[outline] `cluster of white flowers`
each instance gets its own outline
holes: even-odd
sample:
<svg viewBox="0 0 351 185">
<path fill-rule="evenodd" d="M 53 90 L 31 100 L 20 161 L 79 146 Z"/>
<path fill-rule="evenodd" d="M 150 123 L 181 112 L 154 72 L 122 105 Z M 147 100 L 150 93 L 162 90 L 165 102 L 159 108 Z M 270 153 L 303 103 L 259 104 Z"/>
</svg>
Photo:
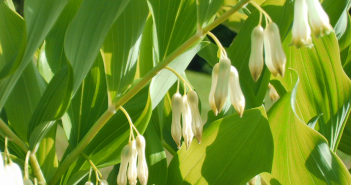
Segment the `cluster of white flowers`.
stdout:
<svg viewBox="0 0 351 185">
<path fill-rule="evenodd" d="M 249 62 L 249 67 L 252 77 L 256 82 L 260 76 L 262 72 L 264 63 L 263 58 L 263 47 L 264 49 L 265 62 L 267 67 L 274 76 L 276 76 L 279 74 L 284 77 L 286 61 L 286 56 L 282 47 L 279 29 L 276 23 L 270 22 L 266 25 L 266 29 L 263 29 L 261 25 L 256 26 L 252 31 L 251 40 L 251 52 Z"/>
<path fill-rule="evenodd" d="M 313 46 L 311 36 L 311 29 L 314 34 L 317 38 L 324 35 L 324 34 L 328 34 L 333 31 L 333 29 L 329 22 L 329 17 L 323 9 L 319 1 L 317 0 L 295 0 L 294 15 L 294 20 L 292 30 L 292 40 L 291 45 L 295 45 L 298 49 L 303 46 L 311 47 Z"/>
<path fill-rule="evenodd" d="M 3 185 L 24 185 L 22 173 L 20 167 L 9 158 L 8 159 L 8 163 L 5 163 L 7 162 L 3 160 L 1 152 L 0 153 L 0 184 Z"/>
<path fill-rule="evenodd" d="M 191 144 L 194 134 L 197 139 L 198 143 L 201 143 L 202 137 L 203 125 L 201 117 L 199 112 L 198 105 L 198 95 L 194 90 L 190 90 L 187 95 L 181 96 L 178 92 L 173 95 L 172 100 L 172 111 L 173 109 L 172 118 L 172 123 L 171 130 L 172 136 L 178 147 L 180 150 L 181 144 L 181 139 L 183 135 L 187 150 Z M 181 125 L 181 116 L 182 118 L 183 128 Z"/>
<path fill-rule="evenodd" d="M 128 180 L 130 185 L 136 185 L 137 183 L 137 177 L 139 180 L 141 185 L 146 185 L 148 180 L 148 169 L 145 156 L 145 140 L 143 136 L 142 135 L 138 135 L 135 140 L 129 141 L 128 145 L 127 145 L 122 149 L 121 156 L 121 162 L 118 176 L 117 177 L 117 184 L 120 185 L 126 185 L 127 183 L 127 178 Z"/>
<path fill-rule="evenodd" d="M 231 61 L 227 58 L 223 58 L 213 67 L 212 76 L 212 81 L 211 90 L 209 96 L 209 103 L 215 115 L 217 115 L 222 109 L 228 97 L 228 91 L 229 93 L 231 103 L 239 115 L 242 116 L 244 112 L 245 106 L 245 98 L 242 92 L 239 81 L 239 75 L 237 69 L 231 65 Z"/>
</svg>

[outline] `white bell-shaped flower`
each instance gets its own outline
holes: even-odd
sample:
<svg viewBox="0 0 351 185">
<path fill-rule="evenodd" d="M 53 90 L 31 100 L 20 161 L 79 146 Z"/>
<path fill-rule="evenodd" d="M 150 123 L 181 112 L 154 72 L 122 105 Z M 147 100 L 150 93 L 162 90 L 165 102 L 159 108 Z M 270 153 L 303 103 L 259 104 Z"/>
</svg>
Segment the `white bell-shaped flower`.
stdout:
<svg viewBox="0 0 351 185">
<path fill-rule="evenodd" d="M 9 164 L 5 165 L 5 169 L 7 180 L 7 184 L 16 185 L 23 185 L 23 178 L 21 170 L 19 166 L 15 163 L 14 163 L 10 160 Z"/>
<path fill-rule="evenodd" d="M 334 30 L 330 24 L 328 15 L 326 13 L 320 3 L 319 0 L 306 0 L 308 8 L 308 13 L 310 25 L 315 36 L 318 37 L 325 35 L 323 34 L 328 34 Z"/>
<path fill-rule="evenodd" d="M 92 185 L 94 184 L 90 181 L 89 181 L 84 184 L 86 185 Z M 119 184 L 118 183 L 118 185 L 119 185 Z"/>
<path fill-rule="evenodd" d="M 181 114 L 183 106 L 182 104 L 183 102 L 183 98 L 179 93 L 175 93 L 172 98 L 172 119 L 171 132 L 173 140 L 174 140 L 180 150 L 181 144 L 182 131 L 181 128 Z"/>
<path fill-rule="evenodd" d="M 231 61 L 227 58 L 222 58 L 224 59 L 220 59 L 219 63 L 218 72 L 217 86 L 216 87 L 214 96 L 216 108 L 217 108 L 218 112 L 222 112 L 221 111 L 225 103 L 228 96 L 228 85 L 230 70 L 231 65 Z"/>
<path fill-rule="evenodd" d="M 127 170 L 128 164 L 130 160 L 130 151 L 129 145 L 125 145 L 127 146 L 124 146 L 121 152 L 121 162 L 118 175 L 117 178 L 117 184 L 120 185 L 127 185 Z"/>
<path fill-rule="evenodd" d="M 191 125 L 192 119 L 191 111 L 188 103 L 187 96 L 188 95 L 184 95 L 183 98 L 183 106 L 182 113 L 183 131 L 183 136 L 186 147 L 187 150 L 190 146 L 194 135 L 193 134 Z"/>
<path fill-rule="evenodd" d="M 295 0 L 294 11 L 294 18 L 292 30 L 292 40 L 291 45 L 295 45 L 298 48 L 305 46 L 309 47 L 313 46 L 311 36 L 311 31 L 310 27 L 308 23 L 308 8 L 305 0 Z"/>
<path fill-rule="evenodd" d="M 127 177 L 128 176 L 129 185 L 136 185 L 137 183 L 137 154 L 136 143 L 134 139 L 133 141 L 129 141 L 128 146 L 129 144 L 129 151 L 128 156 L 129 160 L 128 173 Z"/>
<path fill-rule="evenodd" d="M 264 35 L 264 31 L 260 24 L 254 28 L 251 35 L 251 50 L 249 62 L 249 67 L 252 77 L 255 80 L 253 81 L 257 81 L 261 74 L 263 69 L 264 64 L 263 57 L 263 47 Z"/>
<path fill-rule="evenodd" d="M 34 185 L 32 181 L 29 179 L 24 179 L 23 181 L 24 185 Z M 93 185 L 93 183 L 89 184 L 86 184 L 89 182 L 85 183 L 85 185 Z"/>
<path fill-rule="evenodd" d="M 229 87 L 230 97 L 231 103 L 239 115 L 242 117 L 245 107 L 245 98 L 242 92 L 240 85 L 239 79 L 239 75 L 237 69 L 233 66 L 231 66 L 229 82 Z"/>
<path fill-rule="evenodd" d="M 285 70 L 286 60 L 286 56 L 282 47 L 281 40 L 280 36 L 279 29 L 276 23 L 272 22 L 268 24 L 266 28 L 267 35 L 270 45 L 272 61 L 273 64 L 278 73 L 282 76 L 284 76 Z"/>
<path fill-rule="evenodd" d="M 100 185 L 108 185 L 108 182 L 105 180 L 101 180 L 99 184 Z"/>
<path fill-rule="evenodd" d="M 274 87 L 273 87 L 270 83 L 268 87 L 269 89 L 269 96 L 271 100 L 271 101 L 275 101 L 275 100 L 279 99 L 280 96 L 279 95 Z"/>
<path fill-rule="evenodd" d="M 199 110 L 198 105 L 198 96 L 196 92 L 192 90 L 190 90 L 187 95 L 188 101 L 189 106 L 190 106 L 192 118 L 192 127 L 193 133 L 197 139 L 198 143 L 200 144 L 202 139 L 202 135 L 203 127 L 202 121 Z"/>
<path fill-rule="evenodd" d="M 218 110 L 215 103 L 215 91 L 217 86 L 218 76 L 219 63 L 216 63 L 213 68 L 212 73 L 212 80 L 211 89 L 209 95 L 209 103 L 211 108 L 214 113 L 214 115 L 217 115 L 218 114 Z"/>
<path fill-rule="evenodd" d="M 267 67 L 271 73 L 272 75 L 277 76 L 278 74 L 278 73 L 273 64 L 272 59 L 272 54 L 269 40 L 267 35 L 267 31 L 265 29 L 264 34 L 264 47 L 265 59 L 265 63 Z"/>
<path fill-rule="evenodd" d="M 139 181 L 141 185 L 146 185 L 148 180 L 148 169 L 145 154 L 145 139 L 142 135 L 138 135 L 136 138 L 136 145 L 138 153 L 138 161 L 137 172 Z"/>
<path fill-rule="evenodd" d="M 4 161 L 2 156 L 3 156 L 0 150 L 0 184 L 4 184 L 8 183 L 5 181 L 7 180 L 5 172 Z"/>
</svg>

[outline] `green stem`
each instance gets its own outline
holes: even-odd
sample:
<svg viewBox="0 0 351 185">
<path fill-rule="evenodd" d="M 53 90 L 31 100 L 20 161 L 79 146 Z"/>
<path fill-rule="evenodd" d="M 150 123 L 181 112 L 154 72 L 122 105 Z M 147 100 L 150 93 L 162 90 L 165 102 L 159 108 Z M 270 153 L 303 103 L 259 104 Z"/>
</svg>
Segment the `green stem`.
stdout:
<svg viewBox="0 0 351 185">
<path fill-rule="evenodd" d="M 176 151 L 174 151 L 163 139 L 162 143 L 163 147 L 170 153 L 174 156 L 177 155 Z"/>
<path fill-rule="evenodd" d="M 192 90 L 192 88 L 190 84 L 176 71 L 172 68 L 167 66 L 164 68 L 170 71 L 176 75 L 179 79 L 183 81 L 183 83 L 187 85 L 190 90 Z"/>
<path fill-rule="evenodd" d="M 259 5 L 255 2 L 254 1 L 250 1 L 250 2 L 254 7 L 260 11 L 260 13 L 263 13 L 264 14 L 266 18 L 268 18 L 271 23 L 272 21 L 272 19 L 271 18 L 266 11 L 262 9 L 263 8 L 259 6 L 261 5 Z M 261 24 L 261 21 L 260 22 Z"/>
<path fill-rule="evenodd" d="M 231 9 L 215 20 L 210 24 L 203 29 L 202 32 L 198 32 L 175 50 L 156 66 L 149 71 L 135 86 L 131 87 L 129 91 L 116 102 L 114 112 L 109 109 L 95 122 L 88 132 L 78 144 L 59 166 L 56 172 L 53 177 L 49 183 L 49 185 L 54 185 L 60 179 L 62 175 L 77 158 L 80 154 L 105 124 L 113 115 L 118 109 L 126 103 L 146 85 L 156 74 L 164 68 L 172 61 L 199 41 L 208 32 L 223 22 L 233 14 L 239 10 L 251 0 L 242 0 Z"/>
<path fill-rule="evenodd" d="M 25 143 L 9 128 L 1 118 L 0 120 L 0 129 L 5 132 L 6 136 L 10 138 L 10 140 L 18 146 L 25 152 L 27 153 L 29 149 L 26 143 Z M 33 154 L 34 155 L 30 155 L 29 160 L 30 161 L 33 172 L 39 181 L 41 183 L 46 184 L 46 181 L 42 172 L 40 168 L 40 166 L 37 159 L 36 160 L 36 156 Z"/>
<path fill-rule="evenodd" d="M 102 174 L 101 173 L 97 167 L 95 165 L 86 154 L 82 153 L 80 155 L 84 157 L 89 163 L 94 170 L 95 171 L 97 172 L 100 177 L 101 178 L 102 178 Z"/>
</svg>

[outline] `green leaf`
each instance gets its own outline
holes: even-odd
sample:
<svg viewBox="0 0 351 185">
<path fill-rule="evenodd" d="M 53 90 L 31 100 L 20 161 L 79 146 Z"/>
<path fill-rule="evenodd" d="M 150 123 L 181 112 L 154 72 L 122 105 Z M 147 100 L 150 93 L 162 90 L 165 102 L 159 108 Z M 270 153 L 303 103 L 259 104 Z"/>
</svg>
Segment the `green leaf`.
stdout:
<svg viewBox="0 0 351 185">
<path fill-rule="evenodd" d="M 5 106 L 6 113 L 10 123 L 11 127 L 15 132 L 23 141 L 28 142 L 28 138 L 27 134 L 30 120 L 40 100 L 41 96 L 44 92 L 46 85 L 45 81 L 42 78 L 36 69 L 34 63 L 30 62 L 23 72 L 21 76 L 18 80 L 7 100 Z"/>
<path fill-rule="evenodd" d="M 199 145 L 194 139 L 188 151 L 184 145 L 178 152 L 178 155 L 173 158 L 169 166 L 168 180 L 167 184 L 233 184 L 244 184 L 256 175 L 262 172 L 271 172 L 273 157 L 273 138 L 265 112 L 264 108 L 262 107 L 245 111 L 242 119 L 237 113 L 211 123 L 203 132 L 203 141 Z"/>
<path fill-rule="evenodd" d="M 171 86 L 176 82 L 177 78 L 177 76 L 170 71 L 166 69 L 164 69 L 161 71 L 152 79 L 150 87 L 150 93 L 151 99 L 153 106 L 153 110 L 163 98 L 168 91 Z M 170 67 L 176 71 L 180 74 L 183 74 L 185 70 L 189 64 L 191 60 L 196 54 L 199 51 L 209 43 L 207 42 L 201 42 L 201 43 L 195 46 L 182 54 L 172 61 L 168 66 L 169 67 Z"/>
<path fill-rule="evenodd" d="M 155 32 L 153 36 L 157 62 L 161 61 L 192 36 L 196 33 L 196 20 L 197 22 L 196 7 L 195 0 L 183 0 L 179 1 L 169 0 L 148 0 L 148 5 L 153 17 L 154 26 Z"/>
<path fill-rule="evenodd" d="M 313 117 L 319 114 L 324 113 L 318 121 L 315 129 L 321 133 L 328 140 L 329 146 L 335 152 L 341 136 L 342 131 L 348 116 L 350 109 L 351 82 L 343 70 L 341 65 L 337 40 L 334 34 L 317 39 L 313 39 L 314 47 L 310 49 L 305 47 L 299 49 L 287 46 L 291 40 L 291 34 L 289 33 L 288 37 L 284 40 L 283 45 L 287 58 L 286 68 L 291 68 L 296 70 L 302 80 L 297 95 L 297 114 L 304 122 L 308 122 Z M 287 92 L 291 91 L 294 85 L 291 79 L 292 75 L 288 72 L 283 78 L 279 77 L 278 79 Z"/>
<path fill-rule="evenodd" d="M 55 24 L 47 36 L 45 42 L 46 40 L 46 44 L 45 55 L 46 53 L 48 63 L 53 73 L 56 73 L 63 67 L 68 63 L 64 50 L 64 40 L 67 28 L 68 28 L 69 24 L 78 10 L 83 0 L 70 0 L 62 11 L 61 15 L 60 15 Z"/>
<path fill-rule="evenodd" d="M 347 28 L 347 24 L 348 20 L 346 15 L 347 15 L 351 5 L 351 1 L 349 0 L 341 0 L 337 1 L 329 0 L 324 0 L 322 4 L 323 7 L 327 14 L 329 15 L 330 23 L 333 27 L 335 31 L 336 37 L 340 40 L 344 34 Z"/>
<path fill-rule="evenodd" d="M 268 112 L 268 117 L 273 134 L 274 144 L 274 158 L 273 163 L 272 176 L 265 174 L 262 175 L 265 181 L 271 184 L 351 184 L 351 177 L 340 159 L 329 148 L 326 139 L 317 132 L 308 126 L 297 116 L 298 104 L 296 95 L 298 82 L 297 82 L 292 92 L 287 93 L 286 95 L 278 100 Z"/>
<path fill-rule="evenodd" d="M 73 92 L 76 92 L 84 78 L 92 66 L 99 52 L 101 46 L 110 28 L 129 2 L 129 0 L 84 0 L 67 29 L 65 37 L 64 46 L 66 56 L 68 60 L 72 65 L 74 77 L 73 88 Z"/>
<path fill-rule="evenodd" d="M 197 0 L 197 13 L 198 23 L 201 28 L 202 28 L 208 25 L 214 18 L 218 10 L 222 5 L 224 0 L 217 0 L 213 1 L 205 0 Z"/>
<path fill-rule="evenodd" d="M 61 69 L 53 78 L 48 85 L 35 110 L 33 114 L 29 123 L 28 135 L 30 142 L 30 148 L 33 150 L 40 141 L 41 138 L 46 135 L 42 133 L 40 138 L 37 133 L 35 133 L 34 130 L 44 130 L 48 131 L 53 124 L 52 122 L 57 119 L 61 118 L 66 111 L 70 102 L 71 97 L 72 93 L 72 73 L 69 68 L 71 66 L 67 66 Z M 42 131 L 37 131 L 40 133 Z"/>
<path fill-rule="evenodd" d="M 118 97 L 122 95 L 133 81 L 135 76 L 142 32 L 149 12 L 146 1 L 135 0 L 131 0 L 112 26 L 107 35 L 102 47 L 102 54 L 104 59 L 106 78 L 107 80 L 109 104 L 113 102 L 116 96 Z"/>
<path fill-rule="evenodd" d="M 114 165 L 120 162 L 120 154 L 123 147 L 128 143 L 129 135 L 129 124 L 125 116 L 121 111 L 117 111 L 104 126 L 98 133 L 85 149 L 84 152 L 99 168 Z M 152 108 L 150 99 L 148 91 L 149 87 L 147 86 L 140 91 L 129 101 L 123 106 L 127 111 L 132 119 L 134 124 L 140 133 L 143 134 L 147 126 L 151 116 Z M 70 180 L 70 178 L 78 174 L 85 175 L 88 171 L 90 167 L 89 163 L 83 158 L 80 158 L 72 164 L 70 168 L 62 178 L 61 181 L 64 184 Z M 82 173 L 83 170 L 86 173 Z"/>
<path fill-rule="evenodd" d="M 67 112 L 68 114 L 63 117 L 63 126 L 65 133 L 70 145 L 73 149 L 81 140 L 89 130 L 92 126 L 95 123 L 108 107 L 107 96 L 107 89 L 103 60 L 101 54 L 99 54 L 95 61 L 95 62 L 71 101 L 70 105 Z"/>
<path fill-rule="evenodd" d="M 38 0 L 29 0 L 24 2 L 24 10 L 26 30 L 21 30 L 21 32 L 26 32 L 26 37 L 22 36 L 21 38 L 22 40 L 26 39 L 26 45 L 22 43 L 15 52 L 21 53 L 20 50 L 25 50 L 23 55 L 12 56 L 17 59 L 21 59 L 20 64 L 15 72 L 11 75 L 4 78 L 0 80 L 0 108 L 2 108 L 18 79 L 30 61 L 33 55 L 55 22 L 60 13 L 67 1 L 65 0 L 52 0 L 48 1 Z"/>
<path fill-rule="evenodd" d="M 44 43 L 41 48 L 39 52 L 39 54 L 38 59 L 36 64 L 37 66 L 37 68 L 42 77 L 44 78 L 47 83 L 49 83 L 54 75 L 48 63 L 46 55 L 46 49 L 45 51 L 46 45 L 45 43 Z"/>
<path fill-rule="evenodd" d="M 259 12 L 256 10 L 254 10 L 249 18 L 245 22 L 243 26 L 231 45 L 227 50 L 228 56 L 231 60 L 232 64 L 237 68 L 242 81 L 246 81 L 247 87 L 251 88 L 257 99 L 257 104 L 262 104 L 267 90 L 270 77 L 270 73 L 265 66 L 260 77 L 256 83 L 252 78 L 248 66 L 251 49 L 251 35 L 252 29 L 258 25 L 259 19 Z M 280 31 L 280 35 L 283 40 L 288 32 L 293 18 L 293 7 L 294 3 L 278 0 L 267 0 L 261 7 L 270 15 L 273 20 L 278 26 Z M 245 99 L 248 100 L 247 96 Z"/>
<path fill-rule="evenodd" d="M 141 43 L 140 44 L 139 65 L 139 71 L 140 75 L 138 76 L 142 77 L 154 67 L 154 57 L 153 38 L 152 32 L 153 30 L 153 21 L 152 16 L 149 16 L 146 21 L 142 35 Z"/>
</svg>

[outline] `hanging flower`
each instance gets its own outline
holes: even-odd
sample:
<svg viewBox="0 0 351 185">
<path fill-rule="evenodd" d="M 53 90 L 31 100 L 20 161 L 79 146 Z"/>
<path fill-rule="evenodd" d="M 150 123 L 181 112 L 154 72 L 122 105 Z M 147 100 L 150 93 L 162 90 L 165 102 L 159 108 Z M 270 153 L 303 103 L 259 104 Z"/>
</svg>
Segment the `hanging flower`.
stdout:
<svg viewBox="0 0 351 185">
<path fill-rule="evenodd" d="M 325 34 L 329 35 L 328 34 L 334 30 L 330 24 L 328 15 L 326 13 L 318 0 L 306 0 L 308 8 L 308 12 L 309 20 L 312 30 L 312 31 L 317 38 L 322 36 Z"/>
<path fill-rule="evenodd" d="M 184 95 L 183 98 L 182 118 L 183 126 L 183 135 L 185 144 L 187 149 L 189 148 L 191 143 L 194 136 L 191 125 L 192 119 L 191 111 L 188 103 L 187 96 L 188 95 Z"/>
<path fill-rule="evenodd" d="M 108 182 L 105 180 L 101 180 L 99 184 L 100 185 L 108 185 Z"/>
<path fill-rule="evenodd" d="M 230 71 L 231 62 L 230 61 L 228 58 L 221 58 L 219 62 L 218 73 L 218 77 L 215 91 L 214 96 L 215 104 L 218 111 L 220 113 L 225 103 L 228 96 L 228 83 Z"/>
<path fill-rule="evenodd" d="M 94 184 L 90 181 L 89 181 L 84 184 L 86 185 L 92 185 Z"/>
<path fill-rule="evenodd" d="M 7 180 L 7 184 L 16 185 L 23 185 L 23 178 L 21 170 L 19 166 L 15 163 L 14 163 L 10 160 L 9 159 L 9 164 L 5 165 L 5 169 Z"/>
<path fill-rule="evenodd" d="M 146 185 L 148 180 L 148 169 L 145 156 L 145 139 L 143 136 L 139 135 L 136 138 L 136 146 L 138 154 L 138 161 L 137 172 L 139 181 L 141 185 Z"/>
<path fill-rule="evenodd" d="M 264 62 L 263 59 L 263 49 L 264 31 L 260 24 L 254 28 L 251 35 L 251 50 L 249 62 L 249 67 L 252 77 L 255 80 L 253 81 L 257 81 L 260 76 L 263 69 Z"/>
<path fill-rule="evenodd" d="M 270 22 L 267 26 L 265 30 L 267 34 L 266 35 L 268 39 L 270 44 L 271 56 L 272 62 L 274 67 L 281 76 L 284 76 L 285 71 L 286 57 L 286 56 L 282 47 L 278 26 L 274 22 Z"/>
<path fill-rule="evenodd" d="M 1 150 L 0 153 L 0 185 L 1 183 L 6 184 L 6 175 L 4 166 L 4 162 L 3 160 Z"/>
<path fill-rule="evenodd" d="M 305 0 L 295 0 L 294 11 L 294 18 L 292 30 L 292 41 L 290 45 L 294 45 L 298 48 L 302 47 L 303 46 L 311 47 L 313 46 L 311 36 L 311 30 L 308 23 L 308 12 L 307 14 L 308 8 Z"/>
<path fill-rule="evenodd" d="M 173 140 L 174 140 L 180 150 L 181 144 L 181 139 L 182 135 L 181 126 L 181 115 L 183 107 L 183 97 L 178 93 L 177 93 L 172 96 L 172 119 L 171 132 Z"/>
<path fill-rule="evenodd" d="M 130 154 L 129 149 L 130 151 L 129 145 L 125 145 L 127 146 L 124 146 L 121 152 L 121 162 L 118 175 L 117 178 L 117 184 L 120 185 L 127 185 L 127 170 L 128 164 L 130 160 L 129 157 L 130 157 L 129 152 Z"/>
<path fill-rule="evenodd" d="M 278 74 L 277 70 L 276 69 L 273 64 L 272 59 L 272 55 L 270 43 L 268 38 L 267 33 L 268 32 L 264 31 L 264 47 L 265 59 L 265 63 L 267 67 L 271 73 L 272 75 L 277 76 Z"/>
<path fill-rule="evenodd" d="M 209 95 L 209 103 L 211 108 L 214 113 L 214 115 L 217 115 L 218 114 L 218 110 L 215 103 L 215 92 L 217 84 L 218 79 L 218 75 L 219 63 L 216 63 L 213 68 L 212 73 L 212 78 L 211 89 Z"/>
<path fill-rule="evenodd" d="M 192 129 L 193 133 L 197 139 L 197 140 L 200 145 L 202 139 L 202 135 L 203 127 L 202 121 L 199 110 L 198 105 L 198 96 L 196 92 L 192 90 L 190 90 L 187 95 L 188 101 L 188 103 L 190 107 L 192 119 Z"/>
<path fill-rule="evenodd" d="M 271 101 L 275 101 L 275 100 L 279 99 L 280 96 L 279 95 L 274 87 L 269 83 L 269 87 L 268 85 L 269 91 L 269 96 L 271 100 Z"/>
<path fill-rule="evenodd" d="M 128 170 L 128 180 L 130 185 L 136 185 L 137 183 L 137 154 L 136 143 L 134 139 L 133 141 L 129 141 L 128 146 L 129 144 L 129 150 L 128 157 L 129 161 Z"/>
<path fill-rule="evenodd" d="M 230 97 L 231 103 L 241 118 L 242 117 L 245 107 L 245 98 L 242 92 L 239 81 L 239 75 L 237 69 L 233 66 L 231 66 L 229 82 L 229 87 Z"/>
</svg>

